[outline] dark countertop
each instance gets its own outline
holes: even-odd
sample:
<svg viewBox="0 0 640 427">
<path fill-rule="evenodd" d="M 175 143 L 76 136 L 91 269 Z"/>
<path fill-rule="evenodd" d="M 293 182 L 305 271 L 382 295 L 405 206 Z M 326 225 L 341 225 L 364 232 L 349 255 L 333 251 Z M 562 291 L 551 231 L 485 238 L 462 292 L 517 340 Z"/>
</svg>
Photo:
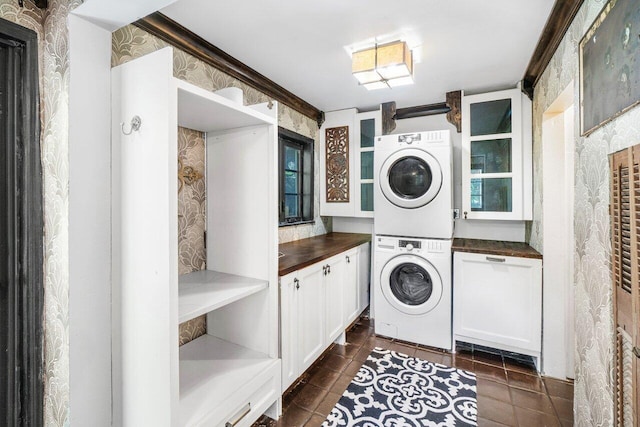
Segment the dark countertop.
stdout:
<svg viewBox="0 0 640 427">
<path fill-rule="evenodd" d="M 488 240 L 473 239 L 453 238 L 452 252 L 464 252 L 477 253 L 506 256 L 541 259 L 542 255 L 526 243 Z"/>
<path fill-rule="evenodd" d="M 279 276 L 283 276 L 297 270 L 319 262 L 332 256 L 371 241 L 371 234 L 346 233 L 331 233 L 327 234 L 286 243 L 279 245 L 279 252 L 286 254 L 279 259 Z"/>
</svg>

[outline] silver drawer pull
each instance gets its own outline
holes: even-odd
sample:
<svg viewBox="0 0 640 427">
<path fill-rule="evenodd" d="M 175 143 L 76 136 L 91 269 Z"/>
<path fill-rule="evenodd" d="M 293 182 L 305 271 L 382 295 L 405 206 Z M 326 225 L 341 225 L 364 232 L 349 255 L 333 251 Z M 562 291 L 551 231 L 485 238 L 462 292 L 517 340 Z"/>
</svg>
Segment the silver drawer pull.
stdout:
<svg viewBox="0 0 640 427">
<path fill-rule="evenodd" d="M 251 405 L 249 401 L 241 411 L 236 415 L 236 418 L 226 422 L 224 427 L 233 427 L 239 423 L 243 418 L 251 412 Z"/>
<path fill-rule="evenodd" d="M 501 263 L 506 261 L 506 259 L 505 258 L 501 258 L 486 256 L 486 260 L 492 262 L 499 262 Z"/>
</svg>

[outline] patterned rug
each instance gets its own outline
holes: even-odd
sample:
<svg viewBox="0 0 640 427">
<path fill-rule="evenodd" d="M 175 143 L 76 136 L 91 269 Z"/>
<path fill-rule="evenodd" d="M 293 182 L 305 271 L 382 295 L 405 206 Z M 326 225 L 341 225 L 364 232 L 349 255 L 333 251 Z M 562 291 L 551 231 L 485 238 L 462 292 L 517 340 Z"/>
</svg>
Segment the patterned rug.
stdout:
<svg viewBox="0 0 640 427">
<path fill-rule="evenodd" d="M 473 373 L 426 361 L 393 351 L 375 348 L 368 358 L 322 425 L 324 427 L 351 426 L 374 427 L 477 426 L 476 377 Z"/>
</svg>

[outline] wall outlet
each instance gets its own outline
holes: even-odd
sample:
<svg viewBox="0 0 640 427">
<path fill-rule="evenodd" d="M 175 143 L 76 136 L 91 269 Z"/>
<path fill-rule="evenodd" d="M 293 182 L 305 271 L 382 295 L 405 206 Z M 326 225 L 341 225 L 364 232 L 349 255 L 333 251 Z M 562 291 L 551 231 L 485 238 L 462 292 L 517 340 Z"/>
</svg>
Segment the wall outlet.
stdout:
<svg viewBox="0 0 640 427">
<path fill-rule="evenodd" d="M 453 209 L 453 219 L 460 219 L 460 209 Z"/>
</svg>

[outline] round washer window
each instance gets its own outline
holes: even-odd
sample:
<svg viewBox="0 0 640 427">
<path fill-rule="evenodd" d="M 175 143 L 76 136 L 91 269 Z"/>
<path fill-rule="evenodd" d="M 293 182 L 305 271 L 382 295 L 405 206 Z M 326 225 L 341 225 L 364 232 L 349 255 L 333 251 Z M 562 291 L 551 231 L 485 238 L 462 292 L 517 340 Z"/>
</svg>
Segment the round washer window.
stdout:
<svg viewBox="0 0 640 427">
<path fill-rule="evenodd" d="M 423 160 L 417 157 L 411 156 L 400 158 L 389 169 L 388 176 L 390 188 L 395 194 L 404 199 L 416 199 L 424 195 L 430 189 L 432 182 L 432 174 L 429 165 Z"/>
<path fill-rule="evenodd" d="M 394 268 L 390 275 L 389 281 L 390 288 L 394 296 L 402 303 L 413 306 L 424 304 L 430 297 L 433 291 L 433 283 L 431 277 L 427 271 L 419 265 L 412 263 L 402 263 Z"/>
</svg>

